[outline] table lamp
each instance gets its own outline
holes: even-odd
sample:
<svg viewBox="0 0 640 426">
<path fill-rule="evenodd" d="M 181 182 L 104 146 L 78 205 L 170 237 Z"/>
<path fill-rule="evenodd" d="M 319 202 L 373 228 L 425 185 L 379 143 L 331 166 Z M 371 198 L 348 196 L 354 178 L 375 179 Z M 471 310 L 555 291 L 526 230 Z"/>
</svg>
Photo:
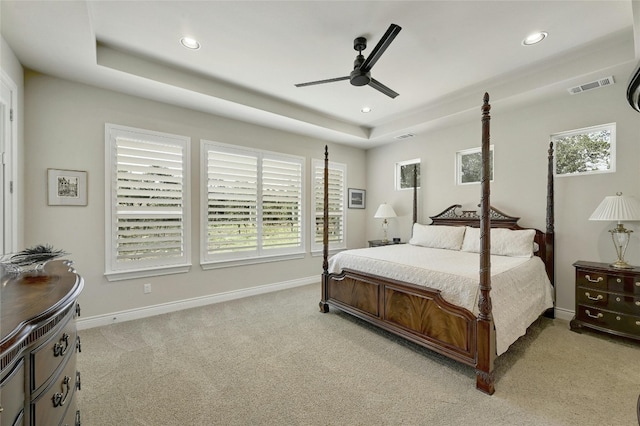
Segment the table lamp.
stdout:
<svg viewBox="0 0 640 426">
<path fill-rule="evenodd" d="M 613 242 L 616 249 L 617 259 L 611 266 L 617 268 L 634 268 L 623 259 L 630 239 L 631 230 L 625 229 L 621 221 L 640 221 L 640 202 L 636 199 L 632 197 L 624 197 L 620 191 L 614 196 L 606 196 L 590 217 L 589 220 L 608 221 L 617 221 L 617 228 L 608 231 L 611 233 Z"/>
<path fill-rule="evenodd" d="M 389 204 L 383 203 L 378 208 L 373 218 L 382 218 L 383 220 L 382 224 L 384 235 L 382 242 L 388 242 L 387 233 L 388 223 L 388 219 L 391 218 L 397 217 L 397 216 L 394 210 Z"/>
</svg>

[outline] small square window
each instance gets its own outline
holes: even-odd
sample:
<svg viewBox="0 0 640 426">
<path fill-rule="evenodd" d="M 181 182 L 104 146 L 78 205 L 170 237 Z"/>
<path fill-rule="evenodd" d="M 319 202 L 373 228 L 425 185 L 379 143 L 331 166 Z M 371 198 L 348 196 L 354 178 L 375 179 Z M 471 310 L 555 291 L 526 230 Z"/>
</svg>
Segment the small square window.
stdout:
<svg viewBox="0 0 640 426">
<path fill-rule="evenodd" d="M 420 159 L 414 159 L 396 163 L 395 178 L 396 190 L 413 189 L 414 185 L 414 170 L 416 174 L 415 178 L 418 183 L 418 188 L 420 188 Z"/>
<path fill-rule="evenodd" d="M 596 173 L 610 173 L 615 172 L 615 147 L 616 123 L 612 123 L 553 134 L 551 138 L 555 148 L 554 163 L 554 176 L 571 176 Z"/>
<path fill-rule="evenodd" d="M 481 148 L 473 148 L 456 152 L 456 184 L 461 185 L 472 184 L 481 182 L 482 156 Z M 491 144 L 489 155 L 489 169 L 490 181 L 493 181 L 494 175 L 494 146 Z"/>
</svg>

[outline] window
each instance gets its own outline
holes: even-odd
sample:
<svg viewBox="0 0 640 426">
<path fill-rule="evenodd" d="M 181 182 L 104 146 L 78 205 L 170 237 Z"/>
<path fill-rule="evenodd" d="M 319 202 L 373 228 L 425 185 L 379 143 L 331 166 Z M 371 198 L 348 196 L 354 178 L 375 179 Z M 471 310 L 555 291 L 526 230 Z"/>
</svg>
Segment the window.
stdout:
<svg viewBox="0 0 640 426">
<path fill-rule="evenodd" d="M 329 162 L 328 172 L 329 214 L 328 234 L 329 240 L 329 249 L 334 250 L 346 248 L 346 220 L 345 197 L 346 165 L 339 163 Z M 321 251 L 323 247 L 324 185 L 324 160 L 312 159 L 314 198 L 314 234 L 311 251 Z"/>
<path fill-rule="evenodd" d="M 582 174 L 615 172 L 615 153 L 616 123 L 607 124 L 559 133 L 551 135 L 551 140 L 554 144 L 555 151 L 554 160 L 554 175 L 559 176 L 573 176 Z"/>
<path fill-rule="evenodd" d="M 205 268 L 300 257 L 304 255 L 303 224 L 303 180 L 304 158 L 211 142 L 201 141 L 202 179 L 202 234 L 201 263 Z"/>
<path fill-rule="evenodd" d="M 189 164 L 188 163 L 190 138 L 146 130 L 106 124 L 105 129 L 106 155 L 106 206 L 107 210 L 106 231 L 106 274 L 109 280 L 115 280 L 188 271 L 190 264 Z"/>
<path fill-rule="evenodd" d="M 420 187 L 419 183 L 421 182 L 420 171 L 420 159 L 414 159 L 396 163 L 395 178 L 396 190 L 409 189 L 413 189 L 414 185 L 414 169 L 416 173 L 416 179 L 418 183 L 418 188 Z"/>
<path fill-rule="evenodd" d="M 456 185 L 463 185 L 477 183 L 481 183 L 482 155 L 481 148 L 473 148 L 456 152 Z M 490 181 L 493 181 L 494 177 L 494 146 L 491 144 L 489 155 L 489 169 Z"/>
</svg>

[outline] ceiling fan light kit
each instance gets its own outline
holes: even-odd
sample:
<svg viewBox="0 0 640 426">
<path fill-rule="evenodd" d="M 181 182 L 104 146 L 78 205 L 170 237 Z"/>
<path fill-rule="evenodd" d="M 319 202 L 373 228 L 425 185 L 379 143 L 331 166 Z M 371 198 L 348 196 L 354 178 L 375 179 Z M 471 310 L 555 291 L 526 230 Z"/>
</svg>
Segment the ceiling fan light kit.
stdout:
<svg viewBox="0 0 640 426">
<path fill-rule="evenodd" d="M 354 39 L 354 49 L 359 52 L 354 62 L 354 67 L 349 76 L 340 77 L 303 83 L 295 84 L 296 87 L 303 87 L 340 81 L 347 80 L 354 86 L 363 86 L 368 85 L 388 96 L 394 98 L 398 96 L 398 93 L 371 77 L 371 70 L 372 68 L 400 31 L 401 27 L 392 23 L 366 60 L 361 52 L 366 49 L 367 41 L 365 37 L 358 37 Z"/>
</svg>

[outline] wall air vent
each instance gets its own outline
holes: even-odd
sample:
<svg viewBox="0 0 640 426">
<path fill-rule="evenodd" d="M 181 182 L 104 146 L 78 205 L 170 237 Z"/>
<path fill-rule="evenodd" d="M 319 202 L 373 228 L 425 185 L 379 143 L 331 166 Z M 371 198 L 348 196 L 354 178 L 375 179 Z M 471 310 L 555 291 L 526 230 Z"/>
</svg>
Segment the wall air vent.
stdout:
<svg viewBox="0 0 640 426">
<path fill-rule="evenodd" d="M 571 95 L 598 88 L 614 84 L 615 82 L 612 76 L 602 78 L 592 82 L 587 83 L 567 89 Z"/>
<path fill-rule="evenodd" d="M 411 133 L 407 133 L 395 137 L 395 139 L 400 140 L 410 138 L 415 136 L 416 135 Z"/>
</svg>

